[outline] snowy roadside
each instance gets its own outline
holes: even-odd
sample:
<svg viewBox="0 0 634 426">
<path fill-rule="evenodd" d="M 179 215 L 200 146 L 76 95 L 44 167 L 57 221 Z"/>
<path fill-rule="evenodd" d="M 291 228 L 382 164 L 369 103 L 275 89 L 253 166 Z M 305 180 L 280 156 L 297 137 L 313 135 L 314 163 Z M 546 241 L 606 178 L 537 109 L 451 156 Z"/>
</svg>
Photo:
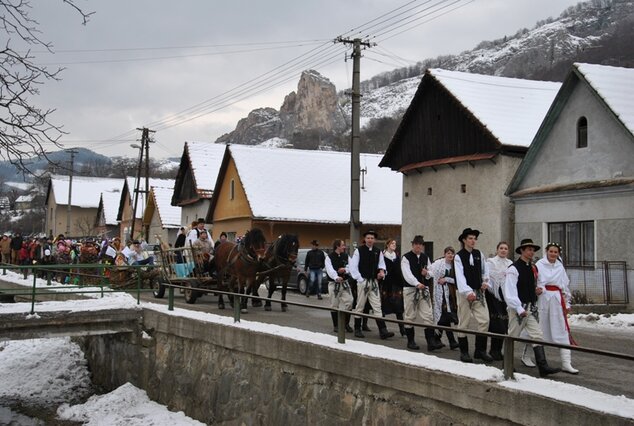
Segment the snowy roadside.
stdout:
<svg viewBox="0 0 634 426">
<path fill-rule="evenodd" d="M 369 357 L 380 358 L 433 369 L 467 377 L 477 380 L 497 383 L 501 386 L 545 396 L 551 398 L 563 399 L 567 402 L 599 411 L 628 418 L 634 418 L 634 400 L 622 396 L 613 396 L 574 385 L 518 374 L 515 381 L 504 380 L 502 372 L 497 368 L 479 364 L 465 364 L 458 361 L 443 359 L 421 353 L 414 357 L 408 351 L 383 347 L 378 352 L 374 344 L 349 339 L 345 345 L 340 345 L 332 335 L 293 328 L 244 320 L 239 323 L 234 323 L 232 318 L 213 314 L 183 309 L 169 311 L 165 305 L 142 302 L 142 307 L 158 311 L 168 315 L 182 316 L 219 324 L 251 330 L 255 332 L 275 335 L 299 341 L 307 342 L 363 355 Z M 36 311 L 42 309 L 55 309 L 90 310 L 94 308 L 95 303 L 116 307 L 124 307 L 137 306 L 135 298 L 123 293 L 110 293 L 102 299 L 98 300 L 38 303 Z M 572 315 L 571 320 L 572 324 L 583 323 L 583 327 L 599 327 L 633 332 L 634 328 L 630 326 L 634 319 L 634 314 L 618 314 L 611 320 L 605 317 L 589 321 L 585 320 L 586 315 Z M 0 312 L 27 312 L 30 308 L 29 302 L 19 304 L 0 304 Z M 99 413 L 101 409 L 89 408 L 72 410 L 65 406 L 57 413 L 65 413 L 70 416 L 83 416 L 93 412 Z M 130 398 L 127 388 L 107 398 Z M 123 404 L 108 402 L 108 407 L 116 407 Z M 127 415 L 123 413 L 109 413 L 108 416 Z M 5 363 L 0 353 L 0 368 Z M 20 344 L 22 342 L 9 342 L 4 345 Z M 96 396 L 91 403 L 100 404 Z M 28 367 L 13 367 L 13 371 Z M 171 421 L 171 424 L 190 424 Z M 29 390 L 24 388 L 23 392 L 28 394 Z M 5 388 L 4 380 L 0 388 Z M 72 344 L 68 339 L 67 344 Z"/>
</svg>

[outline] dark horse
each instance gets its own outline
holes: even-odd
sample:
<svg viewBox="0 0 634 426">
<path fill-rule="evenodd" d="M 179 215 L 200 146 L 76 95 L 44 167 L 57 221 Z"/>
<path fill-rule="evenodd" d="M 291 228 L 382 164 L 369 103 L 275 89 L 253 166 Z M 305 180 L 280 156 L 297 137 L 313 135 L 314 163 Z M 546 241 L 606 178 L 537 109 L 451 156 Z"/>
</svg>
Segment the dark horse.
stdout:
<svg viewBox="0 0 634 426">
<path fill-rule="evenodd" d="M 282 286 L 282 300 L 286 300 L 287 287 L 292 269 L 296 262 L 299 244 L 299 241 L 296 235 L 286 234 L 281 234 L 273 244 L 269 246 L 266 252 L 262 263 L 261 270 L 258 274 L 258 285 L 267 278 L 269 283 L 268 290 L 268 299 L 265 303 L 265 311 L 271 311 L 271 304 L 270 300 L 277 287 L 278 281 Z M 287 305 L 282 303 L 281 308 L 283 312 L 287 312 Z"/>
<path fill-rule="evenodd" d="M 249 294 L 251 289 L 255 286 L 256 274 L 258 270 L 266 249 L 266 243 L 265 238 L 261 230 L 256 227 L 248 231 L 240 243 L 226 242 L 222 243 L 216 248 L 214 256 L 214 261 L 220 284 L 222 285 L 225 276 L 229 276 L 229 287 L 232 291 L 244 294 Z M 242 298 L 241 303 L 241 310 L 246 313 L 247 298 Z M 224 309 L 224 303 L 223 296 L 219 295 L 218 305 L 220 309 Z"/>
</svg>

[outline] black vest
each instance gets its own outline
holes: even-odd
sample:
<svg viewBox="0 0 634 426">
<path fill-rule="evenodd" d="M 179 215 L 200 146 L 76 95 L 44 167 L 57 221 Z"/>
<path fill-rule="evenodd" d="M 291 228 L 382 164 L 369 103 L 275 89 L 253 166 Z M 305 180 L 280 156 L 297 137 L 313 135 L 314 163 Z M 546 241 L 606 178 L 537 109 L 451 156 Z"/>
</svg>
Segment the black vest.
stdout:
<svg viewBox="0 0 634 426">
<path fill-rule="evenodd" d="M 538 270 L 536 266 L 528 264 L 520 259 L 519 259 L 511 265 L 517 269 L 519 275 L 518 278 L 517 287 L 518 297 L 523 304 L 528 303 L 536 304 L 537 296 L 535 291 L 536 287 L 535 281 L 536 281 L 535 273 L 533 272 L 533 266 L 535 267 L 535 272 Z"/>
<path fill-rule="evenodd" d="M 427 267 L 429 261 L 428 257 L 425 253 L 421 253 L 418 258 L 411 250 L 403 256 L 409 261 L 410 268 L 412 275 L 416 278 L 419 283 L 424 283 L 424 278 L 422 274 L 422 269 Z"/>
<path fill-rule="evenodd" d="M 331 262 L 333 269 L 337 272 L 341 268 L 345 268 L 348 263 L 348 257 L 347 253 L 343 252 L 344 253 L 338 254 L 334 251 L 330 253 L 329 252 L 328 256 Z M 334 280 L 328 276 L 328 277 L 329 282 Z M 337 274 L 340 275 L 342 274 Z"/>
<path fill-rule="evenodd" d="M 468 286 L 475 290 L 480 290 L 482 283 L 482 256 L 480 251 L 475 249 L 470 253 L 466 249 L 462 248 L 456 255 L 460 257 L 462 263 L 464 275 Z M 473 267 L 469 262 L 470 254 L 472 254 L 474 263 Z"/>
<path fill-rule="evenodd" d="M 377 279 L 380 250 L 374 246 L 371 250 L 365 245 L 363 245 L 358 248 L 359 255 L 359 259 L 358 268 L 359 272 L 364 279 Z"/>
</svg>

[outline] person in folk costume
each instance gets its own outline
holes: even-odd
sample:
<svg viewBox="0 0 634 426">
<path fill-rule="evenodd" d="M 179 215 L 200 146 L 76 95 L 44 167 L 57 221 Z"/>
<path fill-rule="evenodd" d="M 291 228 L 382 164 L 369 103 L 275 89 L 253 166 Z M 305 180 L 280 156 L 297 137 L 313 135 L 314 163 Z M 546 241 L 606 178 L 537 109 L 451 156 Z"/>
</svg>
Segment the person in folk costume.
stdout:
<svg viewBox="0 0 634 426">
<path fill-rule="evenodd" d="M 487 265 L 489 273 L 490 285 L 486 293 L 486 298 L 490 321 L 489 328 L 489 332 L 500 334 L 506 334 L 508 329 L 508 318 L 507 307 L 503 297 L 502 288 L 505 282 L 506 272 L 508 268 L 513 262 L 508 258 L 509 246 L 507 242 L 503 241 L 497 244 L 496 249 L 496 256 L 487 259 Z M 503 342 L 503 338 L 491 338 L 491 345 L 489 354 L 495 361 L 503 360 L 503 356 L 502 352 Z"/>
<path fill-rule="evenodd" d="M 577 345 L 570 333 L 570 329 L 567 319 L 567 314 L 570 310 L 571 293 L 569 287 L 569 278 L 560 257 L 562 248 L 556 243 L 549 242 L 546 246 L 546 256 L 536 263 L 539 271 L 537 286 L 543 290 L 537 301 L 540 318 L 540 323 L 545 341 L 562 344 Z M 572 374 L 579 374 L 578 370 L 571 366 L 571 351 L 567 349 L 560 349 L 562 371 Z"/>
<path fill-rule="evenodd" d="M 349 264 L 350 275 L 357 281 L 357 301 L 355 309 L 355 313 L 362 313 L 367 300 L 371 305 L 375 316 L 381 339 L 386 339 L 395 335 L 388 330 L 384 321 L 380 319 L 382 315 L 378 281 L 384 279 L 385 275 L 385 264 L 382 252 L 374 244 L 377 234 L 374 230 L 368 230 L 363 235 L 365 243 L 355 250 Z M 354 329 L 355 337 L 361 338 L 365 337 L 362 331 L 362 317 L 357 317 L 354 321 Z"/>
<path fill-rule="evenodd" d="M 381 297 L 381 303 L 383 316 L 394 314 L 398 320 L 403 320 L 404 309 L 403 292 L 403 278 L 400 265 L 400 257 L 396 251 L 397 243 L 395 239 L 388 239 L 383 252 L 384 259 L 386 266 L 386 278 L 380 283 Z M 399 324 L 399 328 L 401 336 L 405 336 L 406 332 L 403 324 Z"/>
<path fill-rule="evenodd" d="M 543 334 L 539 322 L 539 317 L 537 305 L 537 298 L 544 290 L 536 285 L 539 273 L 538 268 L 532 262 L 534 253 L 541 248 L 530 239 L 523 239 L 515 251 L 521 256 L 508 268 L 503 289 L 504 298 L 508 308 L 509 325 L 508 334 L 514 337 L 519 336 L 521 332 L 525 331 L 530 339 L 537 340 L 543 340 Z M 545 354 L 543 345 L 533 345 L 534 353 L 540 376 L 542 377 L 559 372 L 560 368 L 553 368 L 548 365 Z"/>
<path fill-rule="evenodd" d="M 349 272 L 348 269 L 349 258 L 346 252 L 346 246 L 344 240 L 336 239 L 333 243 L 333 251 L 326 256 L 325 263 L 325 268 L 328 278 L 328 293 L 330 297 L 330 308 L 351 311 L 353 302 L 353 296 L 347 278 Z M 338 312 L 331 312 L 334 333 L 338 332 Z M 353 332 L 353 330 L 348 324 L 346 319 L 345 328 L 347 332 Z M 347 318 L 351 317 L 349 313 L 345 317 Z"/>
<path fill-rule="evenodd" d="M 458 325 L 457 306 L 457 300 L 456 296 L 457 290 L 454 265 L 455 249 L 447 246 L 444 250 L 444 256 L 436 260 L 431 267 L 431 273 L 434 279 L 434 289 L 433 293 L 434 297 L 434 323 L 449 327 L 453 324 Z M 460 347 L 452 331 L 447 331 L 446 333 L 451 350 Z M 437 333 L 438 339 L 442 337 L 442 331 Z"/>
<path fill-rule="evenodd" d="M 401 263 L 401 270 L 405 283 L 403 290 L 405 313 L 405 321 L 414 322 L 418 318 L 427 324 L 433 324 L 433 314 L 432 297 L 430 288 L 425 284 L 425 280 L 432 277 L 429 271 L 431 266 L 428 256 L 423 251 L 424 240 L 422 235 L 416 235 L 411 242 L 412 246 L 412 250 L 402 256 Z M 424 331 L 428 351 L 439 349 L 444 346 L 436 337 L 433 328 L 425 328 Z M 413 327 L 405 327 L 406 334 L 408 339 L 407 349 L 418 350 L 421 348 L 415 343 L 415 331 Z"/>
<path fill-rule="evenodd" d="M 457 296 L 458 316 L 459 323 L 463 327 L 467 327 L 472 316 L 477 324 L 477 330 L 481 332 L 487 332 L 489 325 L 489 315 L 485 296 L 485 292 L 489 285 L 488 271 L 484 257 L 475 247 L 480 231 L 466 227 L 459 237 L 462 248 L 456 255 L 454 259 L 455 272 L 458 290 Z M 475 347 L 474 358 L 487 362 L 494 360 L 487 353 L 486 349 L 487 343 L 487 337 L 478 335 L 475 339 Z M 465 334 L 458 332 L 458 340 L 461 353 L 460 358 L 462 362 L 473 362 L 468 350 L 468 341 Z"/>
</svg>

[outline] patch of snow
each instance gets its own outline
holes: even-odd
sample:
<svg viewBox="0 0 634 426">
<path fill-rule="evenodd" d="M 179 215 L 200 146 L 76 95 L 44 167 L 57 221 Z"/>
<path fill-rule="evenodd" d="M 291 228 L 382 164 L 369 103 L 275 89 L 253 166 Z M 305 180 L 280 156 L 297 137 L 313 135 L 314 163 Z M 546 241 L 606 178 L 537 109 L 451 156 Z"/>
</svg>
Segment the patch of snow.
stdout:
<svg viewBox="0 0 634 426">
<path fill-rule="evenodd" d="M 289 142 L 287 139 L 278 137 L 274 137 L 262 142 L 262 143 L 258 144 L 257 146 L 265 148 L 281 148 L 287 146 L 288 146 Z"/>
<path fill-rule="evenodd" d="M 569 316 L 569 323 L 571 326 L 587 328 L 618 328 L 627 330 L 634 333 L 634 314 L 600 314 L 590 313 L 588 314 L 575 314 Z"/>
</svg>

